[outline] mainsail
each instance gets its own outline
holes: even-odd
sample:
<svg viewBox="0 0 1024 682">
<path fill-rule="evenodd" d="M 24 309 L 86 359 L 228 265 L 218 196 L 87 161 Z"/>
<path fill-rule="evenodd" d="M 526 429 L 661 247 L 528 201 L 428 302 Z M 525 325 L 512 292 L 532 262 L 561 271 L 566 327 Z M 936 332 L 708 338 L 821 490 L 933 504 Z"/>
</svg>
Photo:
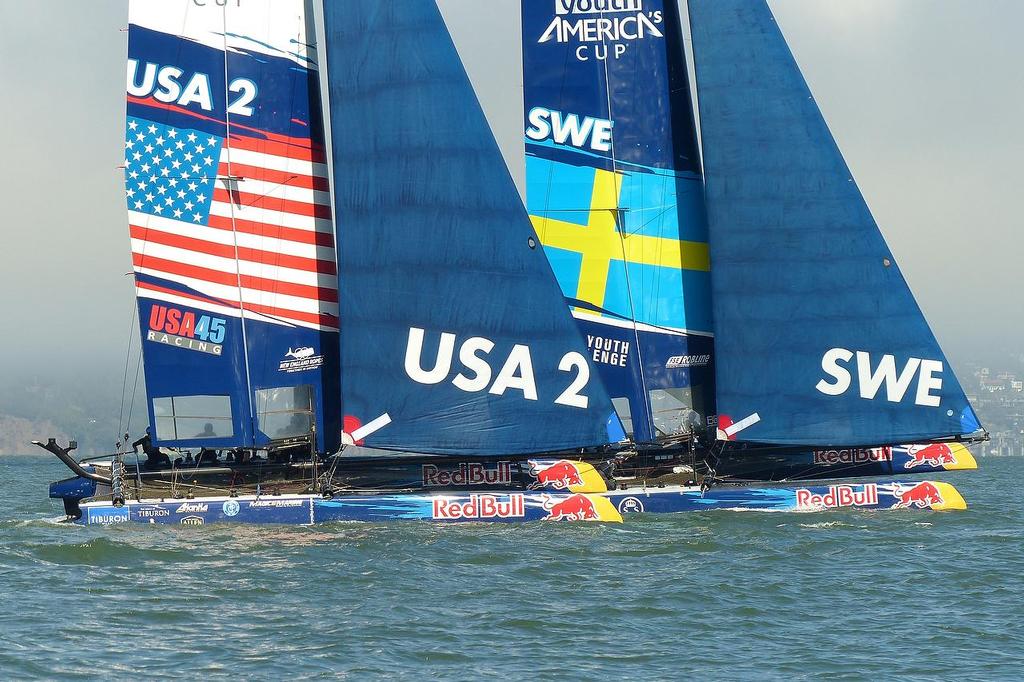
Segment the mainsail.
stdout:
<svg viewBox="0 0 1024 682">
<path fill-rule="evenodd" d="M 589 353 L 634 441 L 643 442 L 699 430 L 714 413 L 713 359 L 708 248 L 701 171 L 677 5 L 674 1 L 583 2 L 574 0 L 524 0 L 523 31 L 527 207 L 564 294 L 587 341 Z"/>
<path fill-rule="evenodd" d="M 237 6 L 186 0 L 131 1 L 127 82 L 126 187 L 150 416 L 159 445 L 260 446 L 274 440 L 307 436 L 316 429 L 318 450 L 331 452 L 338 443 L 336 271 L 315 48 L 311 45 L 312 15 L 304 0 L 249 0 Z"/>
<path fill-rule="evenodd" d="M 858 446 L 960 438 L 980 430 L 979 422 L 918 307 L 851 174 L 766 3 L 752 0 L 689 0 L 703 148 L 711 255 L 720 437 L 758 443 Z"/>
<path fill-rule="evenodd" d="M 348 440 L 372 447 L 428 453 L 495 455 L 553 451 L 606 444 L 622 437 L 621 426 L 572 320 L 435 2 L 357 0 L 324 4 L 340 279 L 342 392 Z"/>
</svg>

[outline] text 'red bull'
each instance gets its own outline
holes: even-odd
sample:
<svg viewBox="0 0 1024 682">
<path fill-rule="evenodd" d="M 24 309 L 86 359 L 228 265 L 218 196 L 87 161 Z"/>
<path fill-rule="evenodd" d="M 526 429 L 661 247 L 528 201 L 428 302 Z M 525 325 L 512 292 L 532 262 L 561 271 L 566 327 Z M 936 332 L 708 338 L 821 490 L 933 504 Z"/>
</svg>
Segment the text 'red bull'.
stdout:
<svg viewBox="0 0 1024 682">
<path fill-rule="evenodd" d="M 865 484 L 861 486 L 840 485 L 830 486 L 825 494 L 817 494 L 811 490 L 802 488 L 796 490 L 796 505 L 798 509 L 823 509 L 856 506 L 873 506 L 878 504 L 878 492 L 876 484 Z"/>
<path fill-rule="evenodd" d="M 525 516 L 525 502 L 523 494 L 512 494 L 505 496 L 500 496 L 484 494 L 469 495 L 469 500 L 464 502 L 456 498 L 437 497 L 433 499 L 433 518 L 440 520 L 477 519 L 512 518 L 521 518 Z"/>
<path fill-rule="evenodd" d="M 460 463 L 457 469 L 442 469 L 432 464 L 423 464 L 422 469 L 422 485 L 426 487 L 439 486 L 489 485 L 511 484 L 512 479 L 510 462 L 503 461 L 497 463 L 495 468 L 491 469 L 482 463 Z"/>
<path fill-rule="evenodd" d="M 858 464 L 873 462 L 891 461 L 892 457 L 891 447 L 865 449 L 861 448 L 819 450 L 814 451 L 813 463 L 817 465 Z"/>
</svg>

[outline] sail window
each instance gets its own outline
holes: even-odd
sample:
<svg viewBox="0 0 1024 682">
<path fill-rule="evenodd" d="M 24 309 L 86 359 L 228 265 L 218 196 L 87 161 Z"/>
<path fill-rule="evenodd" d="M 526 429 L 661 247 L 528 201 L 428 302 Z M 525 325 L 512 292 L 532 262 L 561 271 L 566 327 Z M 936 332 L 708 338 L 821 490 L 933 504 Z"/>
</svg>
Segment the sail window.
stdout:
<svg viewBox="0 0 1024 682">
<path fill-rule="evenodd" d="M 655 431 L 658 436 L 669 436 L 695 432 L 701 430 L 702 424 L 702 416 L 694 409 L 693 396 L 698 387 L 686 388 L 657 389 L 648 391 Z"/>
<path fill-rule="evenodd" d="M 621 422 L 625 433 L 628 437 L 632 438 L 634 433 L 629 400 L 627 397 L 612 398 L 613 407 Z"/>
<path fill-rule="evenodd" d="M 153 398 L 153 407 L 156 424 L 157 440 L 178 440 L 224 438 L 234 436 L 230 396 L 194 395 Z"/>
<path fill-rule="evenodd" d="M 313 425 L 313 391 L 310 385 L 262 389 L 255 392 L 259 429 L 270 438 L 274 439 L 298 437 L 311 434 Z"/>
</svg>

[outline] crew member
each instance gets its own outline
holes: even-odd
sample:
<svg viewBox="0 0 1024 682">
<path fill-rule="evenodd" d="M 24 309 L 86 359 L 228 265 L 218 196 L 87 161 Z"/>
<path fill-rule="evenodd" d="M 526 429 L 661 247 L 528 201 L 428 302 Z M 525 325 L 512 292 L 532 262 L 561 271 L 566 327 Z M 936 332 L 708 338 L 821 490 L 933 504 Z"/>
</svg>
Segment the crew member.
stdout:
<svg viewBox="0 0 1024 682">
<path fill-rule="evenodd" d="M 171 467 L 171 462 L 169 456 L 161 451 L 160 448 L 153 446 L 150 428 L 147 426 L 145 435 L 131 444 L 134 452 L 141 444 L 143 451 L 148 457 L 143 467 L 148 469 L 156 469 L 164 467 Z"/>
</svg>

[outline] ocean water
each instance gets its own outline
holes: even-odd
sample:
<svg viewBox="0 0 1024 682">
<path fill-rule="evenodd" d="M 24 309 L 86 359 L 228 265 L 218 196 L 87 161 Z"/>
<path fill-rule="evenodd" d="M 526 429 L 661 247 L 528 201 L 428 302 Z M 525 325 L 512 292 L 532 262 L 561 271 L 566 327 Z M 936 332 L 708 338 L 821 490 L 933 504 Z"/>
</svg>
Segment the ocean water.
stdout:
<svg viewBox="0 0 1024 682">
<path fill-rule="evenodd" d="M 0 679 L 172 679 L 309 679 L 476 679 L 834 679 L 969 680 L 1024 679 L 1024 510 L 1021 459 L 982 459 L 980 471 L 949 475 L 972 506 L 967 512 L 700 513 L 648 516 L 619 525 L 546 523 L 442 526 L 424 523 L 343 524 L 314 527 L 152 526 L 89 528 L 55 524 L 60 504 L 46 499 L 47 482 L 65 474 L 59 461 L 36 457 L 0 457 Z"/>
</svg>

